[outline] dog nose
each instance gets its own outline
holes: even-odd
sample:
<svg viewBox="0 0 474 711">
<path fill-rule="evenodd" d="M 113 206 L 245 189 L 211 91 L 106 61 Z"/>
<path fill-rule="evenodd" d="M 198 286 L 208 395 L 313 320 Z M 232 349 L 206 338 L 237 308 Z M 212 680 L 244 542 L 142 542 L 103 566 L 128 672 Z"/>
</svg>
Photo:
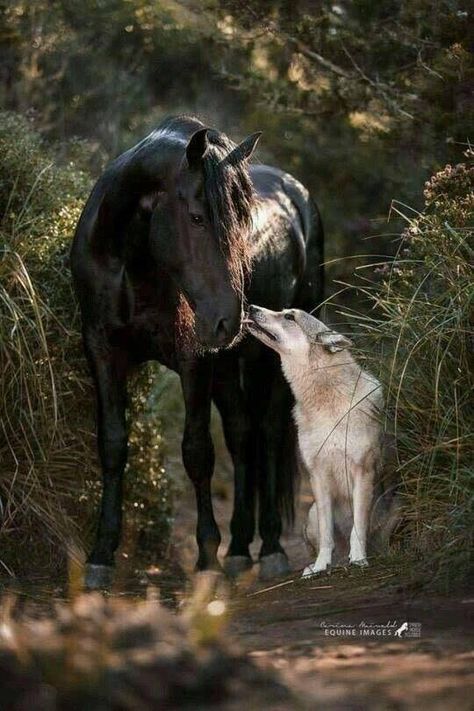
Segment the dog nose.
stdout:
<svg viewBox="0 0 474 711">
<path fill-rule="evenodd" d="M 248 311 L 248 315 L 252 317 L 255 317 L 258 311 L 258 307 L 254 306 L 255 305 L 250 305 Z"/>
</svg>

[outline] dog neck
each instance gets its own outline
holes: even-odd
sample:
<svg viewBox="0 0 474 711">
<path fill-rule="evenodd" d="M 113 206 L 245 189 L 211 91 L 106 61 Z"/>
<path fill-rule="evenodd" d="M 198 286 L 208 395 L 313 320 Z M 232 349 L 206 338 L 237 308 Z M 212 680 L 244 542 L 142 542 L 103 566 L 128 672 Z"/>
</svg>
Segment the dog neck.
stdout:
<svg viewBox="0 0 474 711">
<path fill-rule="evenodd" d="M 347 378 L 347 367 L 357 367 L 351 355 L 347 350 L 332 354 L 327 352 L 319 345 L 312 345 L 307 354 L 290 355 L 282 354 L 281 359 L 283 372 L 292 390 L 298 406 L 302 407 L 309 406 L 313 409 L 315 401 L 314 394 L 318 391 L 318 398 L 321 402 L 327 398 L 332 399 L 342 393 L 341 386 Z"/>
</svg>

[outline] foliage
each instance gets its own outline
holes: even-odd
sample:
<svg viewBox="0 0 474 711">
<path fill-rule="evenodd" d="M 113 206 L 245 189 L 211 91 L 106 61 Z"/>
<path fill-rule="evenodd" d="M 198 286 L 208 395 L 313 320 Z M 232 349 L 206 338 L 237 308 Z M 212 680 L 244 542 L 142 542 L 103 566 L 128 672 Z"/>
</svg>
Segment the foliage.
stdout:
<svg viewBox="0 0 474 711">
<path fill-rule="evenodd" d="M 5 107 L 31 117 L 38 132 L 55 143 L 55 154 L 45 151 L 37 134 L 16 117 L 1 119 L 0 204 L 4 205 L 1 314 L 2 360 L 6 375 L 0 382 L 7 440 L 16 444 L 1 450 L 0 485 L 5 527 L 13 537 L 31 484 L 62 468 L 64 478 L 53 477 L 51 487 L 67 498 L 77 489 L 77 470 L 87 484 L 83 497 L 86 508 L 97 499 L 98 485 L 92 462 L 91 424 L 87 416 L 67 430 L 65 412 L 89 413 L 90 392 L 77 342 L 77 323 L 66 265 L 67 244 L 85 194 L 89 170 L 97 174 L 106 160 L 137 141 L 167 113 L 192 112 L 235 137 L 263 129 L 258 158 L 288 170 L 304 182 L 319 203 L 325 225 L 330 319 L 341 320 L 341 307 L 363 310 L 359 324 L 372 302 L 376 307 L 365 322 L 393 365 L 385 378 L 392 419 L 396 422 L 407 514 L 406 538 L 423 552 L 429 539 L 442 554 L 459 551 L 456 570 L 460 570 L 467 543 L 463 518 L 469 521 L 468 481 L 465 408 L 467 353 L 464 328 L 470 292 L 466 284 L 467 219 L 462 207 L 470 168 L 444 170 L 426 187 L 424 212 L 421 185 L 446 163 L 457 164 L 469 140 L 473 69 L 471 8 L 462 0 L 354 0 L 204 0 L 99 0 L 66 0 L 62 2 L 11 0 L 0 17 L 0 98 Z M 144 420 L 141 436 L 153 446 L 151 462 L 139 462 L 150 449 L 137 443 L 138 431 L 132 424 L 132 459 L 153 470 L 155 501 L 148 509 L 145 497 L 148 475 L 128 474 L 127 482 L 143 482 L 128 495 L 130 520 L 142 510 L 145 539 L 152 527 L 149 512 L 159 508 L 168 519 L 169 509 L 161 459 L 160 423 L 154 423 L 154 398 L 164 382 L 157 369 L 139 376 L 148 389 L 147 404 L 135 399 Z M 356 264 L 386 261 L 397 247 L 396 237 L 405 218 L 410 223 L 382 284 L 355 291 L 347 285 Z M 31 530 L 39 519 L 62 529 L 66 516 L 48 493 L 36 513 L 26 508 Z M 386 217 L 393 197 L 391 233 L 387 240 Z M 35 433 L 50 432 L 47 442 Z"/>
<path fill-rule="evenodd" d="M 408 224 L 402 236 L 397 254 L 392 262 L 379 268 L 382 276 L 381 283 L 364 288 L 374 306 L 374 314 L 366 316 L 364 321 L 376 353 L 382 352 L 380 375 L 385 386 L 388 401 L 387 426 L 393 425 L 398 444 L 399 470 L 404 508 L 403 538 L 408 547 L 420 554 L 423 563 L 417 569 L 439 585 L 450 585 L 467 579 L 472 569 L 474 519 L 472 394 L 474 387 L 472 363 L 474 285 L 472 281 L 474 192 L 474 164 L 447 165 L 425 184 L 425 209 L 422 213 L 404 214 Z"/>
<path fill-rule="evenodd" d="M 327 233 L 328 282 L 332 290 L 331 277 L 346 278 L 355 262 L 340 258 L 381 252 L 388 244 L 380 237 L 392 197 L 421 208 L 420 184 L 441 165 L 459 160 L 459 145 L 469 138 L 469 98 L 473 75 L 472 28 L 467 3 L 457 0 L 349 1 L 267 0 L 161 0 L 158 4 L 143 0 L 67 0 L 59 2 L 12 0 L 0 20 L 4 62 L 0 80 L 0 94 L 8 108 L 33 115 L 40 132 L 60 141 L 62 153 L 68 156 L 74 135 L 90 141 L 81 158 L 95 168 L 143 136 L 167 113 L 193 112 L 236 137 L 255 130 L 263 130 L 259 158 L 287 169 L 304 182 L 320 204 Z"/>
<path fill-rule="evenodd" d="M 129 411 L 129 454 L 125 477 L 125 504 L 126 534 L 135 538 L 132 549 L 137 549 L 150 560 L 156 560 L 157 556 L 162 555 L 167 543 L 172 514 L 173 484 L 163 465 L 163 442 L 161 422 L 156 417 L 161 408 L 161 400 L 168 383 L 157 363 L 149 363 L 136 375 L 130 385 L 131 393 Z M 131 544 L 125 537 L 124 547 L 130 550 Z"/>
<path fill-rule="evenodd" d="M 210 581 L 203 578 L 176 615 L 160 605 L 152 588 L 146 601 L 108 599 L 97 593 L 77 596 L 70 604 L 62 603 L 41 620 L 15 620 L 14 600 L 3 600 L 0 633 L 0 674 L 2 678 L 0 701 L 2 708 L 30 708 L 34 697 L 34 708 L 43 711 L 54 709 L 120 709 L 124 711 L 155 708 L 235 708 L 235 704 L 245 702 L 252 708 L 264 707 L 270 709 L 303 708 L 302 704 L 274 674 L 260 669 L 244 655 L 231 649 L 224 634 L 227 617 L 227 604 L 220 590 L 218 599 L 211 599 L 216 587 L 213 576 Z"/>
<path fill-rule="evenodd" d="M 207 6 L 221 12 L 221 28 L 228 44 L 240 41 L 243 30 L 244 40 L 258 59 L 235 79 L 245 86 L 246 81 L 259 87 L 259 100 L 271 103 L 274 110 L 286 110 L 315 117 L 345 115 L 359 130 L 367 134 L 389 132 L 394 122 L 407 120 L 421 124 L 427 119 L 433 124 L 431 101 L 434 93 L 438 97 L 440 114 L 436 117 L 438 132 L 446 129 L 452 132 L 468 126 L 468 120 L 461 112 L 473 70 L 469 49 L 472 32 L 467 4 L 461 2 L 418 0 L 406 2 L 359 0 L 352 2 L 344 0 L 336 4 L 330 1 L 288 3 L 283 0 L 268 0 L 262 3 L 249 0 L 226 0 L 217 3 L 210 0 Z M 453 114 L 458 125 L 453 127 Z"/>
<path fill-rule="evenodd" d="M 355 255 L 391 254 L 391 245 L 383 236 L 388 208 L 393 197 L 420 209 L 422 202 L 420 187 L 432 172 L 449 161 L 457 162 L 471 130 L 469 106 L 474 70 L 472 51 L 473 28 L 467 2 L 408 0 L 403 2 L 362 0 L 336 2 L 329 0 L 288 2 L 284 0 L 208 0 L 207 7 L 217 17 L 223 51 L 221 73 L 225 82 L 236 88 L 247 101 L 249 120 L 264 131 L 261 145 L 270 159 L 287 168 L 304 181 L 320 204 L 327 235 L 326 250 L 329 278 L 347 278 L 355 262 Z"/>
<path fill-rule="evenodd" d="M 78 350 L 77 327 L 68 275 L 64 262 L 87 182 L 84 175 L 74 172 L 71 166 L 54 171 L 52 157 L 43 149 L 41 139 L 32 131 L 25 120 L 12 114 L 2 114 L 0 121 L 0 200 L 2 206 L 0 280 L 0 404 L 3 429 L 0 441 L 0 496 L 2 507 L 2 552 L 0 558 L 8 571 L 8 540 L 27 548 L 44 534 L 47 539 L 72 537 L 72 527 L 64 506 L 65 498 L 72 495 L 78 484 L 78 473 L 91 471 L 91 435 L 80 410 L 86 395 L 90 395 L 83 370 L 79 366 L 81 358 Z M 77 412 L 74 420 L 68 415 L 73 411 Z"/>
<path fill-rule="evenodd" d="M 176 110 L 194 101 L 202 86 L 201 76 L 207 73 L 212 54 L 212 31 L 199 18 L 199 12 L 189 12 L 181 4 L 168 0 L 153 4 L 145 0 L 103 0 L 99 2 L 68 0 L 61 2 L 13 0 L 9 2 L 1 21 L 0 30 L 4 51 L 3 96 L 8 107 L 23 112 L 32 111 L 43 132 L 62 141 L 77 135 L 92 139 L 91 146 L 100 164 L 102 150 L 114 154 L 130 143 L 130 133 L 141 136 L 149 122 L 163 113 L 163 101 L 173 105 Z M 209 41 L 206 53 L 202 48 L 202 34 L 195 31 L 198 25 Z M 184 78 L 177 83 L 177 72 Z"/>
<path fill-rule="evenodd" d="M 10 572 L 33 548 L 36 560 L 29 563 L 38 567 L 63 561 L 67 548 L 80 549 L 92 503 L 96 501 L 99 487 L 93 431 L 92 410 L 93 395 L 80 344 L 78 311 L 74 300 L 67 262 L 71 238 L 90 183 L 89 177 L 71 164 L 58 166 L 53 153 L 24 119 L 9 113 L 0 115 L 0 201 L 3 217 L 0 228 L 0 418 L 2 425 L 0 440 L 0 493 L 1 535 L 0 562 Z M 150 408 L 158 393 L 156 372 L 137 376 L 132 396 L 132 448 L 128 489 L 130 536 L 137 538 L 155 524 L 162 544 L 168 531 L 170 490 L 163 469 L 159 423 L 151 421 Z M 150 444 L 149 453 L 145 459 L 138 453 Z"/>
</svg>

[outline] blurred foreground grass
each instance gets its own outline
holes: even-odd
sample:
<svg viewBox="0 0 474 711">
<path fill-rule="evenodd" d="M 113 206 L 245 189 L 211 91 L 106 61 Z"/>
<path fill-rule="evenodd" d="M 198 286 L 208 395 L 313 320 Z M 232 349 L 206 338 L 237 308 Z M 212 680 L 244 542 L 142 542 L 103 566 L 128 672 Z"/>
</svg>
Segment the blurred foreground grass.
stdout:
<svg viewBox="0 0 474 711">
<path fill-rule="evenodd" d="M 99 593 L 78 595 L 71 603 L 56 604 L 54 612 L 39 619 L 15 618 L 15 598 L 4 599 L 0 627 L 0 708 L 11 709 L 33 708 L 38 711 L 46 711 L 70 708 L 91 711 L 102 709 L 127 710 L 166 708 L 235 708 L 237 703 L 244 703 L 253 708 L 299 708 L 299 703 L 273 674 L 259 670 L 248 658 L 232 648 L 225 635 L 227 606 L 224 592 L 219 587 L 219 578 L 212 574 L 198 575 L 194 589 L 177 614 L 172 614 L 158 602 L 156 589 L 150 588 L 147 599 L 135 602 L 105 598 Z"/>
</svg>

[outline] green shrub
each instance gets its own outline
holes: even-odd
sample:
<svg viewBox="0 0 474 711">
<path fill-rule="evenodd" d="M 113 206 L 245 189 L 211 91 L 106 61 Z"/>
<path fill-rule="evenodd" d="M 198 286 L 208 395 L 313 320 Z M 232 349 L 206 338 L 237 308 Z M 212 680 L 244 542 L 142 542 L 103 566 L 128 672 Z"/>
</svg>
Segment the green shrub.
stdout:
<svg viewBox="0 0 474 711">
<path fill-rule="evenodd" d="M 380 376 L 384 384 L 388 403 L 387 426 L 394 428 L 398 444 L 398 466 L 404 510 L 403 522 L 400 532 L 408 547 L 420 557 L 424 579 L 448 586 L 466 579 L 472 564 L 472 533 L 474 529 L 473 488 L 473 439 L 472 398 L 474 383 L 472 367 L 474 285 L 472 278 L 473 243 L 474 169 L 473 164 L 460 164 L 453 167 L 448 165 L 425 185 L 425 209 L 423 213 L 402 214 L 408 222 L 395 259 L 381 269 L 382 281 L 366 290 L 374 306 L 374 314 L 365 319 L 366 329 L 377 347 Z"/>
<path fill-rule="evenodd" d="M 58 165 L 52 149 L 46 146 L 24 118 L 3 112 L 0 116 L 0 206 L 3 217 L 0 226 L 0 422 L 0 563 L 6 571 L 19 573 L 27 560 L 29 570 L 61 563 L 68 548 L 75 551 L 83 546 L 83 532 L 92 533 L 97 496 L 88 495 L 100 488 L 96 461 L 93 414 L 94 397 L 80 342 L 78 309 L 73 294 L 67 261 L 73 232 L 91 183 L 90 177 L 70 164 Z M 150 403 L 156 399 L 158 372 L 155 368 L 138 377 L 131 399 L 134 406 L 133 437 L 128 494 L 133 515 L 128 518 L 137 531 L 149 529 L 152 520 L 163 534 L 168 525 L 170 510 L 168 483 L 163 471 L 159 423 L 151 422 Z M 153 446 L 146 458 L 136 455 L 151 439 Z"/>
</svg>

